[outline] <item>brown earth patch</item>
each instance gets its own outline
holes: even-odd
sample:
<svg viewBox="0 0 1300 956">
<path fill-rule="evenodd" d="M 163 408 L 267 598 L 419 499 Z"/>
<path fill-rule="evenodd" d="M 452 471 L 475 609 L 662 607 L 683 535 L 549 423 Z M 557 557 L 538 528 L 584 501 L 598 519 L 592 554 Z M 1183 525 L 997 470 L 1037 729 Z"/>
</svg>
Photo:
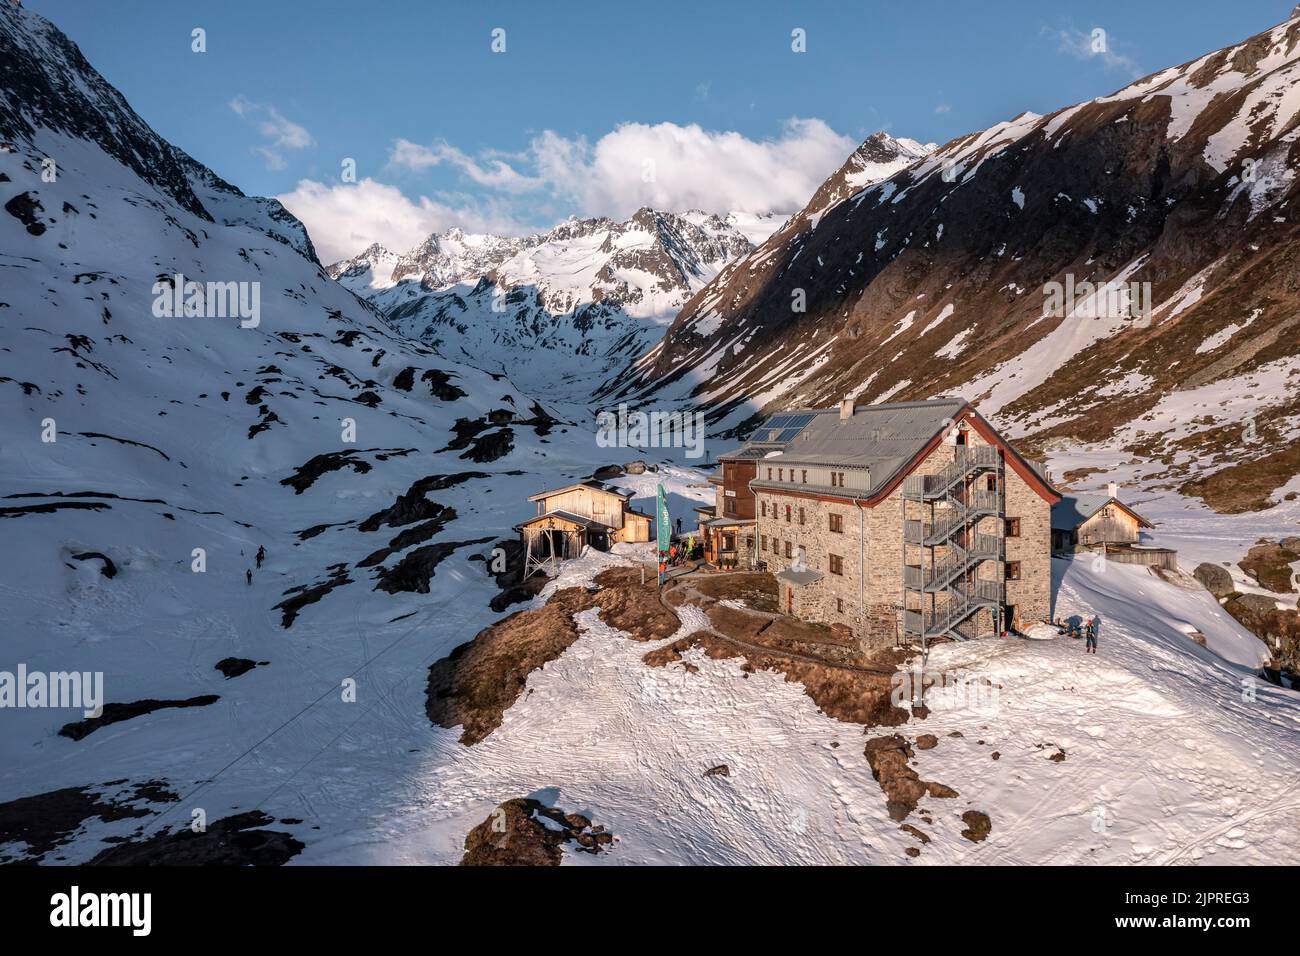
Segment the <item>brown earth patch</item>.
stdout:
<svg viewBox="0 0 1300 956">
<path fill-rule="evenodd" d="M 1182 484 L 1178 490 L 1183 494 L 1198 497 L 1217 512 L 1230 514 L 1264 510 L 1277 503 L 1272 495 L 1300 471 L 1300 445 L 1291 445 L 1255 460 L 1230 465 L 1207 476 L 1190 480 Z"/>
<path fill-rule="evenodd" d="M 594 579 L 600 589 L 593 592 L 581 587 L 559 590 L 541 608 L 519 611 L 488 627 L 430 667 L 426 698 L 426 713 L 433 723 L 443 728 L 464 727 L 459 741 L 469 746 L 479 742 L 499 726 L 505 712 L 522 695 L 529 674 L 561 655 L 579 636 L 574 615 L 598 606 L 601 620 L 641 641 L 657 640 L 675 633 L 679 625 L 676 617 L 659 603 L 653 576 L 642 586 L 639 568 L 615 568 L 603 572 Z"/>
<path fill-rule="evenodd" d="M 755 650 L 737 645 L 706 631 L 698 631 L 647 654 L 642 659 L 650 666 L 657 667 L 680 661 L 685 650 L 698 646 L 711 659 L 744 658 L 743 670 L 750 672 L 764 670 L 782 673 L 787 681 L 801 684 L 806 694 L 828 715 L 838 720 L 870 726 L 897 726 L 910 720 L 909 711 L 893 706 L 890 698 L 892 689 L 889 668 L 895 668 L 910 656 L 910 652 L 885 649 L 872 659 L 880 668 L 880 673 L 848 669 Z"/>
<path fill-rule="evenodd" d="M 987 814 L 977 810 L 968 810 L 961 815 L 962 820 L 967 824 L 967 828 L 961 831 L 962 836 L 974 843 L 982 842 L 991 833 L 991 820 Z"/>
<path fill-rule="evenodd" d="M 565 843 L 576 843 L 576 851 L 595 854 L 610 846 L 615 838 L 601 826 L 593 826 L 589 819 L 577 813 L 566 814 L 530 798 L 516 798 L 504 802 L 468 834 L 464 844 L 466 852 L 460 862 L 461 866 L 559 866 L 563 856 L 562 848 Z"/>
<path fill-rule="evenodd" d="M 779 591 L 774 577 L 770 574 L 759 572 L 741 572 L 732 574 L 705 575 L 692 579 L 692 585 L 702 594 L 716 600 L 730 599 L 743 601 L 752 610 L 774 613 L 779 610 L 778 603 Z"/>
<path fill-rule="evenodd" d="M 1300 559 L 1300 554 L 1290 550 L 1277 541 L 1252 546 L 1246 557 L 1239 562 L 1239 567 L 1254 579 L 1262 587 L 1277 593 L 1296 593 L 1292 578 L 1293 573 L 1290 564 Z"/>
<path fill-rule="evenodd" d="M 937 798 L 951 798 L 959 795 L 955 790 L 939 783 L 923 781 L 908 762 L 913 755 L 913 750 L 905 738 L 897 734 L 868 739 L 864 752 L 875 778 L 886 795 L 886 806 L 892 820 L 902 821 L 916 808 L 920 799 L 927 794 Z"/>
</svg>

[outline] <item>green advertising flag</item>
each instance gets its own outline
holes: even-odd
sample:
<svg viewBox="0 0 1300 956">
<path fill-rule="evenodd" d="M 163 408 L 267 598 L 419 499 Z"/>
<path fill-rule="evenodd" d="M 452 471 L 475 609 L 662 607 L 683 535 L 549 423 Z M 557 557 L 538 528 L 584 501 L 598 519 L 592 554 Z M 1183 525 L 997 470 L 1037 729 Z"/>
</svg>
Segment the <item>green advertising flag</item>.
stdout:
<svg viewBox="0 0 1300 956">
<path fill-rule="evenodd" d="M 661 482 L 657 489 L 657 499 L 656 514 L 658 549 L 662 552 L 669 550 L 671 543 L 671 522 L 664 490 Z"/>
</svg>

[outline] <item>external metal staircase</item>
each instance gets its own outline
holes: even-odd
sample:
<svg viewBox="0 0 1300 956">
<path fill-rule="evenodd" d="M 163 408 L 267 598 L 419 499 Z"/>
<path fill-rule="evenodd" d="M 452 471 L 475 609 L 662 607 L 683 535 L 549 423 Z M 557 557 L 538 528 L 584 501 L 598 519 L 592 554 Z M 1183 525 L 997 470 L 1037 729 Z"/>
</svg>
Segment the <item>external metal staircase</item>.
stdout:
<svg viewBox="0 0 1300 956">
<path fill-rule="evenodd" d="M 928 511 L 928 521 L 904 517 L 903 626 L 906 636 L 923 640 L 944 636 L 965 640 L 958 627 L 986 608 L 996 617 L 1005 599 L 1001 563 L 1004 559 L 1003 520 L 997 521 L 997 535 L 976 531 L 981 519 L 1004 516 L 1002 459 L 997 447 L 957 447 L 954 461 L 936 474 L 912 476 L 904 480 L 902 491 L 905 509 L 919 505 Z M 986 561 L 999 564 L 993 579 L 980 579 L 976 574 Z M 990 475 L 996 476 L 995 489 L 978 489 L 976 479 Z M 920 548 L 920 564 L 908 563 L 909 548 Z"/>
</svg>

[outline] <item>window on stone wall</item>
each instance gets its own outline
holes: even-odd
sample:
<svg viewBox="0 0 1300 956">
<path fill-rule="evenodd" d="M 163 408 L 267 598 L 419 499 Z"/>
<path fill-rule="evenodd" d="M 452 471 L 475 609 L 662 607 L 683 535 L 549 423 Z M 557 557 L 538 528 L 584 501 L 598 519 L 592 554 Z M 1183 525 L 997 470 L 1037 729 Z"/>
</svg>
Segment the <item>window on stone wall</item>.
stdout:
<svg viewBox="0 0 1300 956">
<path fill-rule="evenodd" d="M 784 469 L 778 469 L 778 480 L 784 480 Z"/>
<path fill-rule="evenodd" d="M 799 523 L 802 527 L 806 522 L 805 515 L 805 509 L 801 506 L 799 509 Z"/>
<path fill-rule="evenodd" d="M 835 487 L 837 483 L 837 478 L 836 473 L 832 472 L 830 475 L 831 482 L 831 486 Z"/>
<path fill-rule="evenodd" d="M 789 505 L 785 505 L 785 519 L 788 524 L 792 521 L 792 507 Z"/>
<path fill-rule="evenodd" d="M 792 558 L 793 552 L 792 543 L 789 541 L 784 541 L 784 556 L 787 558 Z"/>
<path fill-rule="evenodd" d="M 828 557 L 829 563 L 829 572 L 838 576 L 843 574 L 843 568 L 842 557 L 831 553 Z"/>
<path fill-rule="evenodd" d="M 996 475 L 989 475 L 986 479 L 986 491 L 995 492 L 998 490 L 997 477 Z"/>
<path fill-rule="evenodd" d="M 1005 537 L 1012 538 L 1016 538 L 1020 537 L 1020 518 L 1009 518 L 1005 520 Z"/>
<path fill-rule="evenodd" d="M 1019 580 L 1021 576 L 1020 561 L 1008 561 L 1006 565 L 1005 575 L 1007 580 Z"/>
<path fill-rule="evenodd" d="M 769 468 L 767 468 L 767 480 L 771 481 L 772 479 L 772 470 L 769 466 Z"/>
<path fill-rule="evenodd" d="M 842 515 L 832 513 L 829 516 L 829 529 L 831 532 L 842 533 L 843 529 Z"/>
<path fill-rule="evenodd" d="M 766 552 L 768 546 L 767 541 L 768 540 L 766 535 L 762 535 L 760 538 L 761 542 L 761 550 Z"/>
<path fill-rule="evenodd" d="M 837 613 L 842 614 L 844 613 L 844 603 L 842 598 L 836 597 L 836 609 Z"/>
<path fill-rule="evenodd" d="M 845 480 L 845 473 L 841 472 L 838 475 L 839 487 L 846 487 Z"/>
<path fill-rule="evenodd" d="M 808 473 L 806 469 L 802 469 L 801 472 L 801 484 L 807 484 L 808 478 Z"/>
</svg>

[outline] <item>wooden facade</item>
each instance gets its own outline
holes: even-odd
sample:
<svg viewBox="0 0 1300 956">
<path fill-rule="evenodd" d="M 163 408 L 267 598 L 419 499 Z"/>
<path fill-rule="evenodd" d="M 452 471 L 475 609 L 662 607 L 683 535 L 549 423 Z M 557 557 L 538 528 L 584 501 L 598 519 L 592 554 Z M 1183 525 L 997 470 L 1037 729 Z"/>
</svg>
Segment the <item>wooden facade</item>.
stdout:
<svg viewBox="0 0 1300 956">
<path fill-rule="evenodd" d="M 630 494 L 590 481 L 541 492 L 528 498 L 537 505 L 537 515 L 516 526 L 526 549 L 525 576 L 554 569 L 560 561 L 578 557 L 586 546 L 607 551 L 613 544 L 647 542 L 652 539 L 653 518 L 629 507 Z"/>
<path fill-rule="evenodd" d="M 1152 524 L 1113 495 L 1081 495 L 1066 496 L 1052 514 L 1052 546 L 1054 551 L 1067 552 L 1082 548 L 1093 548 L 1105 545 L 1134 545 L 1140 542 L 1142 528 L 1153 528 Z"/>
<path fill-rule="evenodd" d="M 699 517 L 699 532 L 705 560 L 712 566 L 726 568 L 753 567 L 755 552 L 755 497 L 748 484 L 757 475 L 757 463 L 753 460 L 724 459 L 720 459 L 718 471 L 708 479 L 715 489 L 715 503 L 713 507 L 696 509 Z"/>
</svg>

